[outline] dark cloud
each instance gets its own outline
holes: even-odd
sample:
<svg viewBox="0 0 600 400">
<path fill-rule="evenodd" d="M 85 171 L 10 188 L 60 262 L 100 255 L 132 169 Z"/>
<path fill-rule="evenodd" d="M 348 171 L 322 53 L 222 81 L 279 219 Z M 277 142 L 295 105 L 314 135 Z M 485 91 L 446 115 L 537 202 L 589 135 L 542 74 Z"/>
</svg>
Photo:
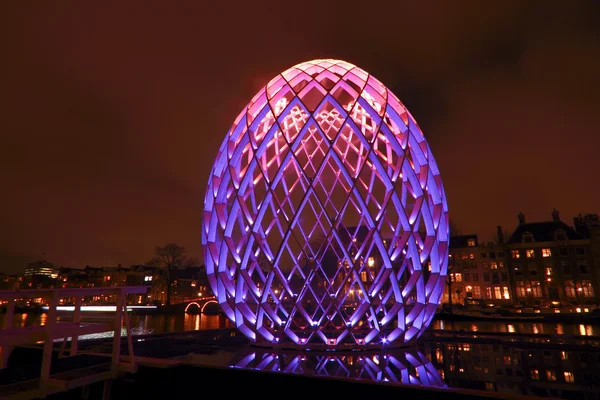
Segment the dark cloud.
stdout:
<svg viewBox="0 0 600 400">
<path fill-rule="evenodd" d="M 520 209 L 531 219 L 546 218 L 555 206 L 566 219 L 581 211 L 597 211 L 600 189 L 594 183 L 599 131 L 595 119 L 600 102 L 598 2 L 497 2 L 432 0 L 425 2 L 304 2 L 298 3 L 210 2 L 184 1 L 171 4 L 149 1 L 137 4 L 118 2 L 7 3 L 2 6 L 0 32 L 2 91 L 0 102 L 2 180 L 5 191 L 0 202 L 0 256 L 9 271 L 20 270 L 25 260 L 43 256 L 66 265 L 133 263 L 147 260 L 155 246 L 172 240 L 184 244 L 193 255 L 200 256 L 200 223 L 204 189 L 213 158 L 231 122 L 256 91 L 280 71 L 303 60 L 321 57 L 345 58 L 374 74 L 400 97 L 423 128 L 441 168 L 453 218 L 463 231 L 479 232 L 489 239 L 498 223 L 511 229 Z"/>
</svg>

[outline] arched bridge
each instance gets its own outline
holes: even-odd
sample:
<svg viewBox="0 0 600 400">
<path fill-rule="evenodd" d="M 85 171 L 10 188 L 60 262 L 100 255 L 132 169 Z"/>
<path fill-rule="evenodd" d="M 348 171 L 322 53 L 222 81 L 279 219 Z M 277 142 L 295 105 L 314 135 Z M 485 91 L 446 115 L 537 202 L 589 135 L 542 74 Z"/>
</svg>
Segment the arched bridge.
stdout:
<svg viewBox="0 0 600 400">
<path fill-rule="evenodd" d="M 176 305 L 183 308 L 185 313 L 194 314 L 201 314 L 215 315 L 221 313 L 221 309 L 215 297 L 213 296 L 200 298 L 187 300 Z"/>
</svg>

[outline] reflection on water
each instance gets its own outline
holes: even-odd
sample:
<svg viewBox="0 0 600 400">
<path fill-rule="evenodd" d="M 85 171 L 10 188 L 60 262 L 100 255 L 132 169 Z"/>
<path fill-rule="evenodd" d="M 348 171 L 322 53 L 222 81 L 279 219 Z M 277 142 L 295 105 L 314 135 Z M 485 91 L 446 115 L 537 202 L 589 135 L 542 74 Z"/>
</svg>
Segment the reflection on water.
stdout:
<svg viewBox="0 0 600 400">
<path fill-rule="evenodd" d="M 440 373 L 423 353 L 417 350 L 401 351 L 383 353 L 334 353 L 292 352 L 250 349 L 235 354 L 230 364 L 231 367 L 289 373 L 354 379 L 405 384 L 412 384 L 436 387 L 447 387 Z"/>
<path fill-rule="evenodd" d="M 594 324 L 561 323 L 519 322 L 478 321 L 477 322 L 469 321 L 449 321 L 437 320 L 432 323 L 432 329 L 451 330 L 462 330 L 474 332 L 509 333 L 534 334 L 582 335 L 587 336 L 600 336 L 600 325 Z"/>
</svg>

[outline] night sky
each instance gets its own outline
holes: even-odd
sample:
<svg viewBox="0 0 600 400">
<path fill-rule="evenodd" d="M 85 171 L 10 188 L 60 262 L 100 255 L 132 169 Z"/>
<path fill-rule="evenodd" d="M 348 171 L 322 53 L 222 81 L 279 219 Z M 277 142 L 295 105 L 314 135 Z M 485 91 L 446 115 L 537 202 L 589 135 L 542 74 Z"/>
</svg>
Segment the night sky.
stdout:
<svg viewBox="0 0 600 400">
<path fill-rule="evenodd" d="M 64 266 L 107 265 L 142 263 L 151 258 L 154 247 L 171 241 L 184 245 L 192 256 L 201 257 L 200 232 L 204 192 L 210 168 L 225 133 L 241 109 L 274 75 L 301 61 L 317 58 L 342 58 L 368 71 L 394 91 L 419 122 L 439 164 L 448 198 L 451 218 L 463 233 L 475 232 L 490 241 L 497 225 L 513 230 L 520 210 L 531 220 L 547 220 L 555 206 L 568 224 L 579 212 L 600 212 L 599 154 L 600 145 L 600 1 L 395 1 L 327 2 L 322 0 L 295 2 L 206 1 L 72 2 L 4 2 L 0 7 L 0 127 L 1 131 L 0 271 L 20 272 L 28 261 L 44 258 Z"/>
</svg>

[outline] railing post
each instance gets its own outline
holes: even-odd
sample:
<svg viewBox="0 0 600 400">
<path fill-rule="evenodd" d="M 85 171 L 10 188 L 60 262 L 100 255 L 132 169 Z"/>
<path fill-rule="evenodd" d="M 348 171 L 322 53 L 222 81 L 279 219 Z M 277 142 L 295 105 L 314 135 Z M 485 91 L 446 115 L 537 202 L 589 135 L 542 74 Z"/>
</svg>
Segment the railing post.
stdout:
<svg viewBox="0 0 600 400">
<path fill-rule="evenodd" d="M 129 314 L 127 310 L 127 304 L 125 300 L 124 311 L 124 318 L 126 330 L 127 337 L 128 351 L 129 355 L 130 365 L 135 367 L 134 351 L 133 346 L 131 328 Z"/>
<path fill-rule="evenodd" d="M 82 296 L 76 296 L 75 307 L 72 322 L 77 323 L 78 328 L 80 326 L 81 314 Z M 71 346 L 70 351 L 70 355 L 73 356 L 77 353 L 78 347 L 78 334 L 76 333 L 72 338 Z"/>
<path fill-rule="evenodd" d="M 41 369 L 40 382 L 42 389 L 47 389 L 50 372 L 53 350 L 54 329 L 56 324 L 57 316 L 58 292 L 54 290 L 51 295 L 51 299 L 49 305 L 47 323 L 46 321 L 45 340 L 43 351 L 43 357 Z"/>
<path fill-rule="evenodd" d="M 123 306 L 124 300 L 123 291 L 124 290 L 120 289 L 116 301 L 116 306 L 114 326 L 114 333 L 112 355 L 112 359 L 111 370 L 116 373 L 118 366 L 119 362 L 121 338 L 122 322 Z"/>
<path fill-rule="evenodd" d="M 13 324 L 14 314 L 14 307 L 15 303 L 14 298 L 9 299 L 7 304 L 6 313 L 4 317 L 4 323 L 2 329 L 11 329 Z M 7 368 L 8 364 L 9 357 L 12 350 L 13 346 L 7 345 L 1 347 L 0 365 L 0 369 Z"/>
</svg>

